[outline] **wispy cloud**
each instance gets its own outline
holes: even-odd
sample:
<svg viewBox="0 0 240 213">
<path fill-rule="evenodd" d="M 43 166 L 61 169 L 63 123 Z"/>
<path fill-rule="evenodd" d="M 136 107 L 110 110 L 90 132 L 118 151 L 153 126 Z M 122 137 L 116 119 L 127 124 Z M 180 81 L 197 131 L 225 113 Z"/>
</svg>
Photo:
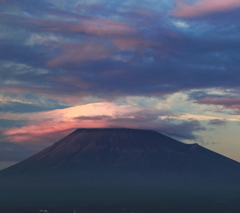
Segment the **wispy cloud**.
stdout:
<svg viewBox="0 0 240 213">
<path fill-rule="evenodd" d="M 207 14 L 218 12 L 222 12 L 237 8 L 239 8 L 240 6 L 240 2 L 237 0 L 199 0 L 195 3 L 191 4 L 182 3 L 184 2 L 181 0 L 176 0 L 176 7 L 173 11 L 173 14 L 178 17 L 196 17 L 203 16 Z"/>
</svg>

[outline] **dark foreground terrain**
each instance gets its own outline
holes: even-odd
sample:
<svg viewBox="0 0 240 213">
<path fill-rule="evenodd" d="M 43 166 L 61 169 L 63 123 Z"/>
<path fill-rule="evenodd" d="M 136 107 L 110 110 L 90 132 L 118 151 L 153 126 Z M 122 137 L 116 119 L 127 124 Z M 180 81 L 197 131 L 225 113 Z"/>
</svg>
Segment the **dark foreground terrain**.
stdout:
<svg viewBox="0 0 240 213">
<path fill-rule="evenodd" d="M 163 212 L 180 212 L 184 213 L 189 212 L 197 212 L 201 213 L 210 212 L 218 212 L 239 213 L 240 208 L 239 199 L 240 195 L 239 191 L 240 187 L 236 188 L 219 188 L 209 187 L 207 190 L 205 186 L 201 191 L 197 186 L 190 189 L 188 187 L 182 188 L 182 192 L 172 189 L 172 191 L 157 189 L 135 187 L 123 188 L 119 189 L 113 188 L 104 188 L 96 189 L 83 188 L 80 190 L 86 193 L 81 193 L 79 188 L 72 191 L 60 189 L 46 190 L 41 189 L 32 191 L 33 190 L 26 190 L 23 195 L 21 191 L 17 190 L 22 199 L 18 199 L 16 195 L 10 196 L 10 202 L 3 199 L 1 199 L 1 213 L 29 213 L 40 212 L 40 210 L 47 210 L 47 212 L 67 212 L 104 213 L 110 213 L 117 212 L 121 213 L 140 212 L 144 213 Z"/>
<path fill-rule="evenodd" d="M 22 187 L 16 186 L 1 186 L 1 213 L 20 213 L 27 212 L 25 213 L 41 212 L 38 210 L 46 210 L 49 212 L 74 212 L 96 213 L 105 212 L 117 212 L 121 213 L 140 212 L 144 213 L 159 212 L 197 212 L 201 213 L 208 212 L 219 212 L 240 213 L 240 188 L 239 179 L 232 179 L 188 180 L 187 179 L 176 182 L 173 180 L 164 180 L 160 178 L 157 182 L 150 177 L 140 181 L 136 184 L 132 183 L 120 185 L 119 181 L 108 183 L 95 182 L 92 186 L 86 179 L 84 184 L 78 184 L 70 183 L 67 185 L 56 179 L 55 184 L 46 185 L 40 180 L 35 179 L 35 183 L 29 183 Z"/>
<path fill-rule="evenodd" d="M 240 164 L 232 160 L 204 148 L 196 144 L 184 144 L 154 131 L 125 129 L 79 129 L 46 149 L 22 162 L 0 172 L 0 213 L 64 212 L 75 213 L 81 212 L 90 213 L 152 213 L 156 212 L 185 213 L 189 212 L 210 213 L 217 212 L 240 213 Z"/>
</svg>

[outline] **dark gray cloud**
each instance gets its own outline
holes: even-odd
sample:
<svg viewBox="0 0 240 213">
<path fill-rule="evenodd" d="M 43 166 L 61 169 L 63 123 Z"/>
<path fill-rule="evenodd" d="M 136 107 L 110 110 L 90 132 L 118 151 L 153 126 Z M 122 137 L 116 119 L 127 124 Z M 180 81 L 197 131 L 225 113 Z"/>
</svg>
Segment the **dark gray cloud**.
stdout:
<svg viewBox="0 0 240 213">
<path fill-rule="evenodd" d="M 22 91 L 20 90 L 15 92 L 18 92 L 13 94 L 10 92 L 4 92 L 0 93 L 0 111 L 2 114 L 7 112 L 8 113 L 15 113 L 19 114 L 24 113 L 38 112 L 51 110 L 58 109 L 62 109 L 67 107 L 69 106 L 65 104 L 60 101 L 57 101 L 53 99 L 48 98 L 44 98 L 40 96 L 38 96 L 32 92 L 30 91 L 27 93 L 21 93 Z M 6 118 L 7 120 L 7 115 Z"/>
<path fill-rule="evenodd" d="M 208 124 L 208 125 L 221 126 L 226 126 L 228 122 L 226 121 L 228 120 L 217 119 L 213 119 L 209 121 Z"/>
<path fill-rule="evenodd" d="M 221 98 L 228 97 L 228 95 L 212 94 L 210 94 L 204 91 L 192 91 L 188 93 L 188 96 L 190 100 L 200 100 L 206 98 Z"/>
<path fill-rule="evenodd" d="M 163 119 L 160 117 L 166 115 L 170 116 L 170 112 L 166 111 L 156 110 L 143 110 L 136 113 L 128 113 L 124 115 L 111 117 L 113 116 L 82 116 L 74 118 L 80 121 L 85 120 L 93 120 L 100 121 L 98 120 L 106 121 L 109 127 L 113 127 L 126 126 L 144 129 L 152 129 L 175 138 L 179 140 L 196 140 L 199 138 L 196 135 L 197 132 L 207 130 L 196 120 L 178 121 L 175 119 Z"/>
<path fill-rule="evenodd" d="M 26 125 L 27 122 L 26 121 L 16 120 L 0 119 L 0 128 L 5 128 L 16 127 L 20 127 Z"/>
<path fill-rule="evenodd" d="M 81 120 L 79 121 L 84 120 L 94 120 L 92 121 L 96 120 L 94 121 L 103 120 L 110 120 L 113 118 L 111 116 L 101 115 L 97 116 L 83 116 L 75 117 L 76 120 Z"/>
<path fill-rule="evenodd" d="M 195 120 L 191 120 L 183 121 L 177 124 L 172 120 L 166 119 L 168 120 L 164 120 L 162 128 L 161 128 L 158 130 L 170 136 L 177 138 L 181 140 L 194 140 L 198 141 L 199 140 L 199 136 L 195 136 L 197 135 L 195 133 L 206 130 L 200 123 L 199 121 Z"/>
<path fill-rule="evenodd" d="M 239 111 L 240 109 L 240 98 L 239 96 L 235 96 L 229 95 L 229 97 L 225 96 L 226 97 L 208 97 L 201 99 L 197 100 L 196 102 L 200 104 L 213 105 L 217 106 L 221 106 L 225 108 L 234 110 Z"/>
<path fill-rule="evenodd" d="M 56 107 L 49 107 L 39 106 L 32 104 L 27 104 L 15 102 L 10 102 L 10 103 L 3 105 L 0 106 L 0 111 L 3 112 L 8 112 L 21 113 L 30 112 L 28 113 L 34 112 L 38 112 L 47 110 L 56 109 Z"/>
</svg>

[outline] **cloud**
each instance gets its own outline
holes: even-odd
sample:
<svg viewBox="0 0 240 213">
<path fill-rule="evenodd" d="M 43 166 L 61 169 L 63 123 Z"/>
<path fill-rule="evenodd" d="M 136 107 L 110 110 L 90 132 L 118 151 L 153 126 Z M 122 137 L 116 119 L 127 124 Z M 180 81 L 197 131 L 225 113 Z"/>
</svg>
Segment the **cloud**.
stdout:
<svg viewBox="0 0 240 213">
<path fill-rule="evenodd" d="M 110 42 L 121 50 L 131 49 L 130 50 L 136 49 L 139 51 L 143 51 L 147 48 L 158 48 L 162 46 L 157 39 L 154 40 L 144 37 L 139 29 L 129 24 L 123 22 L 110 20 L 101 18 L 96 19 L 92 18 L 88 18 L 81 16 L 72 15 L 72 17 L 76 21 L 50 20 L 32 20 L 24 19 L 23 21 L 28 23 L 30 30 L 38 32 L 38 31 L 52 33 L 69 36 L 78 35 L 84 38 L 91 38 L 106 39 L 101 42 L 102 43 Z M 39 36 L 35 36 L 35 43 L 42 43 L 48 45 L 50 44 L 49 40 L 43 37 Z M 28 25 L 24 23 L 24 27 Z"/>
<path fill-rule="evenodd" d="M 6 62 L 1 61 L 0 82 L 2 90 L 14 93 L 34 93 L 39 96 L 64 102 L 68 104 L 74 100 L 80 101 L 85 97 L 97 97 L 106 101 L 112 100 L 124 96 L 161 96 L 181 91 L 219 87 L 232 88 L 238 87 L 240 78 L 238 70 L 239 64 L 239 36 L 237 24 L 231 20 L 225 20 L 216 26 L 199 20 L 194 22 L 185 21 L 189 27 L 185 29 L 176 27 L 165 13 L 158 14 L 146 7 L 143 12 L 136 12 L 130 15 L 136 8 L 133 1 L 130 8 L 123 3 L 118 2 L 119 8 L 107 8 L 100 3 L 96 5 L 92 3 L 87 4 L 88 9 L 73 9 L 74 7 L 62 9 L 63 5 L 59 3 L 46 4 L 41 0 L 39 4 L 46 5 L 44 16 L 26 11 L 27 15 L 14 8 L 15 13 L 6 12 L 1 15 L 3 29 L 7 28 L 7 34 L 2 37 L 0 57 Z M 24 5 L 28 8 L 27 3 L 34 5 L 31 1 L 24 1 Z M 96 6 L 101 8 L 95 16 Z M 105 9 L 113 11 L 105 14 Z M 18 1 L 12 1 L 15 5 Z M 13 64 L 7 66 L 7 62 Z M 114 11 L 119 11 L 115 15 Z M 155 15 L 145 15 L 151 13 Z M 46 73 L 39 74 L 41 71 Z"/>
<path fill-rule="evenodd" d="M 118 113 L 125 113 L 129 111 L 136 111 L 137 108 L 129 106 L 118 106 L 113 103 L 98 103 L 94 104 L 89 104 L 81 106 L 72 107 L 64 109 L 60 109 L 43 112 L 33 113 L 29 113 L 21 114 L 20 118 L 28 121 L 28 124 L 21 127 L 6 128 L 4 131 L 4 136 L 8 141 L 12 141 L 22 143 L 31 143 L 32 141 L 39 142 L 39 141 L 43 142 L 46 138 L 46 137 L 52 139 L 55 135 L 60 140 L 61 133 L 66 131 L 69 133 L 77 128 L 84 127 L 107 127 L 106 122 L 102 121 L 97 122 L 93 120 L 84 121 L 80 122 L 75 119 L 75 117 L 84 116 L 90 116 L 105 115 L 112 116 Z M 8 118 L 17 117 L 11 114 L 10 114 Z"/>
<path fill-rule="evenodd" d="M 90 104 L 68 108 L 35 113 L 27 113 L 23 116 L 29 122 L 25 125 L 18 127 L 4 128 L 3 133 L 4 138 L 8 141 L 21 144 L 26 143 L 47 144 L 58 140 L 75 129 L 80 128 L 98 128 L 121 127 L 131 128 L 150 129 L 156 130 L 182 140 L 196 140 L 195 132 L 201 131 L 205 130 L 197 120 L 190 120 L 182 121 L 177 119 L 176 115 L 168 111 L 152 109 L 144 109 L 127 105 L 117 105 L 113 103 L 96 103 L 94 104 Z"/>
<path fill-rule="evenodd" d="M 184 140 L 197 140 L 200 138 L 194 134 L 200 131 L 205 131 L 206 129 L 201 125 L 199 121 L 192 119 L 190 119 L 186 121 L 182 121 L 178 123 L 172 122 L 175 120 L 169 119 L 168 119 L 163 122 L 162 128 L 159 130 L 173 137 L 175 137 Z"/>
<path fill-rule="evenodd" d="M 228 96 L 230 94 L 226 94 L 223 90 L 205 91 L 200 90 L 196 90 L 194 91 L 190 91 L 188 94 L 189 100 L 199 100 L 207 98 L 223 98 Z"/>
<path fill-rule="evenodd" d="M 27 124 L 25 123 L 27 122 L 20 120 L 15 120 L 5 119 L 1 119 L 1 114 L 0 117 L 0 128 L 8 128 L 16 126 L 14 127 L 20 127 Z M 4 114 L 2 113 L 1 113 L 2 115 Z"/>
<path fill-rule="evenodd" d="M 221 97 L 217 98 L 205 97 L 207 98 L 200 99 L 196 101 L 196 103 L 210 105 L 216 105 L 225 106 L 223 107 L 231 109 L 235 110 L 239 110 L 240 108 L 240 98 L 238 97 Z"/>
<path fill-rule="evenodd" d="M 240 7 L 240 3 L 239 0 L 199 0 L 195 3 L 191 5 L 183 3 L 181 0 L 176 0 L 176 7 L 173 11 L 173 15 L 179 17 L 184 17 L 188 18 L 189 17 L 193 17 L 204 16 L 204 15 L 216 12 L 222 12 L 234 9 Z"/>
<path fill-rule="evenodd" d="M 83 116 L 75 118 L 81 121 L 86 120 L 94 120 L 98 121 L 100 120 L 105 121 L 108 127 L 124 127 L 133 128 L 148 129 L 152 129 L 176 138 L 180 140 L 195 140 L 198 138 L 193 133 L 200 131 L 204 131 L 205 129 L 197 120 L 189 119 L 185 121 L 178 120 L 175 114 L 170 113 L 169 111 L 143 109 L 145 110 L 140 110 L 136 112 L 127 113 L 125 114 L 119 115 L 115 117 L 107 116 L 97 116 L 89 117 Z M 171 117 L 173 116 L 176 118 L 165 118 L 167 117 Z"/>
<path fill-rule="evenodd" d="M 127 37 L 120 38 L 122 37 L 114 38 L 112 40 L 113 44 L 119 48 L 121 50 L 127 50 L 136 49 L 140 54 L 145 52 L 147 48 L 159 48 L 163 46 L 160 42 L 156 41 L 149 40 L 145 38 L 141 38 L 140 36 L 132 36 L 134 35 Z"/>
<path fill-rule="evenodd" d="M 43 106 L 35 104 L 27 103 L 21 103 L 12 101 L 8 103 L 3 105 L 0 105 L 0 111 L 3 112 L 12 112 L 16 113 L 33 112 L 42 111 L 52 109 L 56 107 L 47 107 L 43 105 Z"/>
<path fill-rule="evenodd" d="M 89 42 L 87 43 L 82 43 L 78 44 L 72 43 L 66 43 L 61 45 L 62 53 L 61 55 L 56 57 L 52 59 L 47 62 L 47 66 L 51 68 L 60 68 L 64 65 L 66 64 L 70 64 L 71 65 L 75 63 L 79 64 L 83 61 L 92 61 L 104 59 L 109 58 L 113 55 L 113 50 L 106 45 L 102 44 L 96 44 Z"/>
<path fill-rule="evenodd" d="M 121 22 L 111 20 L 100 18 L 96 19 L 92 18 L 87 18 L 83 16 L 78 16 L 80 17 L 75 16 L 76 21 L 72 21 L 52 20 L 35 20 L 27 19 L 23 20 L 28 23 L 30 27 L 36 28 L 36 30 L 44 31 L 49 32 L 61 33 L 72 34 L 76 34 L 83 33 L 95 36 L 102 37 L 118 36 L 130 34 L 134 34 L 138 31 L 133 27 L 131 27 L 131 26 Z"/>
<path fill-rule="evenodd" d="M 227 120 L 223 119 L 212 119 L 214 120 L 210 120 L 208 123 L 208 125 L 221 126 L 226 126 L 228 122 Z"/>
</svg>

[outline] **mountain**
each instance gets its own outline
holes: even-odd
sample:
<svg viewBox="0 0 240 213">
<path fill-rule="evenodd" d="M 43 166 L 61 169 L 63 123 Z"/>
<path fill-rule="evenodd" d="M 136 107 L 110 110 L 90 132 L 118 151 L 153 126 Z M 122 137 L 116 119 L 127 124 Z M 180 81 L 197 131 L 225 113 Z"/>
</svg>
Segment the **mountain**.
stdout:
<svg viewBox="0 0 240 213">
<path fill-rule="evenodd" d="M 240 173 L 240 164 L 232 160 L 204 148 L 196 144 L 184 144 L 157 132 L 149 130 L 125 129 L 78 129 L 58 142 L 40 152 L 24 161 L 2 171 L 0 174 L 8 173 L 10 174 L 33 173 L 40 172 L 41 174 L 55 172 L 76 172 L 88 170 L 110 169 L 117 170 L 146 171 L 160 173 L 173 172 L 212 176 L 213 175 L 234 176 Z"/>
<path fill-rule="evenodd" d="M 141 205 L 148 206 L 163 205 L 168 206 L 172 199 L 183 204 L 191 199 L 193 203 L 216 201 L 222 198 L 226 202 L 232 202 L 238 199 L 240 186 L 240 163 L 204 148 L 197 144 L 185 144 L 152 130 L 118 129 L 113 129 L 78 129 L 69 135 L 33 156 L 0 172 L 0 198 L 3 202 L 2 208 L 12 206 L 30 206 L 53 205 L 57 206 L 86 205 L 90 206 L 95 205 Z M 230 201 L 226 194 L 233 196 Z M 193 200 L 194 196 L 199 198 Z"/>
</svg>

